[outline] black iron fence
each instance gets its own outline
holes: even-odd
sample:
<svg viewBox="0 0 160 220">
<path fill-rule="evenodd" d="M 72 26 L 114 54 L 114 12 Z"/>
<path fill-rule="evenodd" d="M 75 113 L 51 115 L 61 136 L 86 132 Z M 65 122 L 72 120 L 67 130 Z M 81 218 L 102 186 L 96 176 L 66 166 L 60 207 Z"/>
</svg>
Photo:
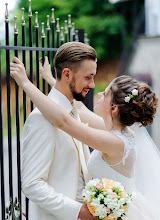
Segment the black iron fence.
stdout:
<svg viewBox="0 0 160 220">
<path fill-rule="evenodd" d="M 26 26 L 24 12 L 25 8 L 22 8 L 22 16 L 21 29 L 22 33 L 21 46 L 19 46 L 18 37 L 17 18 L 15 15 L 14 30 L 14 46 L 10 46 L 9 18 L 8 11 L 8 5 L 6 2 L 5 21 L 5 45 L 0 45 L 0 121 L 0 154 L 1 176 L 1 214 L 0 218 L 3 220 L 9 219 L 16 220 L 22 220 L 23 217 L 22 212 L 26 215 L 25 219 L 29 220 L 29 200 L 26 198 L 24 199 L 21 192 L 21 151 L 20 132 L 23 128 L 20 128 L 21 121 L 25 122 L 27 118 L 27 114 L 33 110 L 34 106 L 32 102 L 27 105 L 27 98 L 25 92 L 23 92 L 22 111 L 22 117 L 20 117 L 20 106 L 19 87 L 15 82 L 15 100 L 16 136 L 16 159 L 13 155 L 13 141 L 12 122 L 13 116 L 12 112 L 11 95 L 10 63 L 11 51 L 17 57 L 20 55 L 26 69 L 28 68 L 26 61 L 29 54 L 29 74 L 30 80 L 36 84 L 36 86 L 46 94 L 51 90 L 50 86 L 46 84 L 45 80 L 40 79 L 39 68 L 39 56 L 41 55 L 43 64 L 44 62 L 45 53 L 47 53 L 48 59 L 52 67 L 53 76 L 55 77 L 55 74 L 53 66 L 53 58 L 58 47 L 64 43 L 70 41 L 80 41 L 85 43 L 89 42 L 83 29 L 75 30 L 73 21 L 71 23 L 71 15 L 68 15 L 68 20 L 65 21 L 65 28 L 59 26 L 59 18 L 55 19 L 53 7 L 51 10 L 51 23 L 49 15 L 47 15 L 46 30 L 45 30 L 43 22 L 40 29 L 38 22 L 38 12 L 35 12 L 35 16 L 34 31 L 33 28 L 32 21 L 33 17 L 31 7 L 31 1 L 29 0 L 29 33 L 26 33 Z M 4 115 L 2 98 L 2 75 L 1 66 L 2 62 L 6 62 L 5 67 L 7 86 L 6 92 L 7 94 L 7 136 L 4 135 L 4 127 L 3 123 L 4 119 Z M 92 111 L 93 107 L 93 91 L 91 91 L 86 99 L 85 103 Z M 7 153 L 4 152 L 4 141 L 7 137 Z M 26 34 L 29 34 L 29 46 L 26 46 Z M 13 173 L 13 163 L 17 164 L 15 171 Z M 2 51 L 5 51 L 5 57 L 2 58 Z M 18 191 L 14 191 L 15 183 Z M 4 163 L 8 163 L 7 168 L 5 168 Z M 7 175 L 8 183 L 6 187 L 6 177 Z M 13 175 L 16 180 L 13 185 Z M 35 39 L 33 39 L 33 30 L 34 32 Z M 36 64 L 34 70 L 34 60 Z M 7 159 L 3 156 L 7 154 Z M 4 195 L 8 193 L 8 198 Z M 39 36 L 41 29 L 41 37 Z M 36 47 L 33 47 L 34 43 Z"/>
</svg>

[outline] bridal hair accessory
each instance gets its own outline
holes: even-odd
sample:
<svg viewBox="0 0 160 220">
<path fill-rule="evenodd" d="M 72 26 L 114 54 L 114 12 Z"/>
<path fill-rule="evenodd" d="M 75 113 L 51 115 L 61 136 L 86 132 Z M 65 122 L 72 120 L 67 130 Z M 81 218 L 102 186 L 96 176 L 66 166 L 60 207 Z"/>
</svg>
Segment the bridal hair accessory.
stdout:
<svg viewBox="0 0 160 220">
<path fill-rule="evenodd" d="M 125 99 L 124 98 L 125 102 L 129 103 L 131 99 L 133 99 L 138 96 L 138 90 L 137 89 L 133 89 L 131 93 L 133 94 L 128 94 L 127 98 L 126 96 Z"/>
<path fill-rule="evenodd" d="M 84 200 L 87 204 L 87 206 L 91 214 L 96 217 L 100 220 L 122 220 L 129 207 L 129 203 L 131 203 L 132 198 L 131 200 L 132 195 L 127 194 L 124 188 L 121 184 L 121 183 L 113 181 L 113 180 L 103 178 L 101 182 L 99 179 L 95 179 L 91 180 L 86 184 L 85 188 L 82 193 Z"/>
</svg>

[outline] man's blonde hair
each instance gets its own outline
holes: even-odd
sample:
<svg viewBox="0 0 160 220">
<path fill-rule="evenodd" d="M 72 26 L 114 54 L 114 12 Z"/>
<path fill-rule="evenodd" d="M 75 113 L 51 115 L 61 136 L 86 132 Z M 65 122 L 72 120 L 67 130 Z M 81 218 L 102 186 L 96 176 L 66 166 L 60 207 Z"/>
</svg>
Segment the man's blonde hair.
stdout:
<svg viewBox="0 0 160 220">
<path fill-rule="evenodd" d="M 68 68 L 72 70 L 72 71 L 76 73 L 80 65 L 81 61 L 82 61 L 86 59 L 90 59 L 96 61 L 97 57 L 96 51 L 90 46 L 80 42 L 70 42 L 63 44 L 57 51 L 57 52 L 54 58 L 54 67 L 56 72 L 57 78 L 58 79 L 60 80 L 62 75 L 62 72 L 64 68 Z"/>
</svg>

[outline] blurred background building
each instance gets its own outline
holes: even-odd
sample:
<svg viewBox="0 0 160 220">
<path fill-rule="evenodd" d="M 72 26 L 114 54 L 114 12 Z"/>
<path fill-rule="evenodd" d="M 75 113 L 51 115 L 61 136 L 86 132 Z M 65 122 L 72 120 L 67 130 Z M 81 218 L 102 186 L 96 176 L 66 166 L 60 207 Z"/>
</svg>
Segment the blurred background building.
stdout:
<svg viewBox="0 0 160 220">
<path fill-rule="evenodd" d="M 146 81 L 153 88 L 159 99 L 160 97 L 160 49 L 159 51 L 160 45 L 160 12 L 159 14 L 160 8 L 160 1 L 158 0 L 146 0 L 145 3 L 145 24 L 144 35 L 143 33 L 139 34 L 135 43 L 131 54 L 130 53 L 130 57 L 126 71 L 131 75 L 141 81 Z M 160 108 L 158 108 L 158 111 L 155 119 L 153 124 L 149 130 L 153 138 L 153 139 L 159 148 L 160 146 Z"/>
</svg>

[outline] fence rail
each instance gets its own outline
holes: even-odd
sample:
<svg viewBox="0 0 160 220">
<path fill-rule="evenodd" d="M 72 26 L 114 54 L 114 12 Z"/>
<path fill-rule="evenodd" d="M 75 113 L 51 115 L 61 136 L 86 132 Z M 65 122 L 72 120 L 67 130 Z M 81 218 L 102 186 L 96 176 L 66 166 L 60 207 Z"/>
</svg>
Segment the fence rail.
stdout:
<svg viewBox="0 0 160 220">
<path fill-rule="evenodd" d="M 26 51 L 30 52 L 29 53 L 29 71 L 30 79 L 33 83 L 34 79 L 34 67 L 33 63 L 34 59 L 34 51 L 35 53 L 35 63 L 36 61 L 35 70 L 36 85 L 38 88 L 42 87 L 43 93 L 48 94 L 51 88 L 48 84 L 48 89 L 46 92 L 46 83 L 43 79 L 43 86 L 40 85 L 39 62 L 39 57 L 41 52 L 42 58 L 42 64 L 44 64 L 45 52 L 47 52 L 48 60 L 52 67 L 52 73 L 55 78 L 55 74 L 53 66 L 53 60 L 55 53 L 60 45 L 69 41 L 80 41 L 84 43 L 88 43 L 88 40 L 85 34 L 83 29 L 75 30 L 75 26 L 74 22 L 71 22 L 71 15 L 68 15 L 68 20 L 65 20 L 65 27 L 60 27 L 59 18 L 55 19 L 54 14 L 54 10 L 52 7 L 51 26 L 50 23 L 50 18 L 47 14 L 47 19 L 46 32 L 44 26 L 44 22 L 42 22 L 41 27 L 41 47 L 39 47 L 40 43 L 39 41 L 40 39 L 38 19 L 38 12 L 35 12 L 35 24 L 34 28 L 35 32 L 35 38 L 33 42 L 33 28 L 32 19 L 33 17 L 31 7 L 31 1 L 29 0 L 29 9 L 28 13 L 29 19 L 29 33 L 27 33 L 29 37 L 29 46 L 26 46 L 26 26 L 24 12 L 25 8 L 22 8 L 22 19 L 21 24 L 22 38 L 21 40 L 23 45 L 19 46 L 18 39 L 17 17 L 15 15 L 14 30 L 14 46 L 10 46 L 10 41 L 9 22 L 8 5 L 6 2 L 5 21 L 5 45 L 0 45 L 0 113 L 0 154 L 1 176 L 1 219 L 4 220 L 8 219 L 17 220 L 22 220 L 23 217 L 22 212 L 22 204 L 21 181 L 21 162 L 20 123 L 22 119 L 20 116 L 20 106 L 19 87 L 15 82 L 15 105 L 16 109 L 15 113 L 16 121 L 16 138 L 17 166 L 16 170 L 17 174 L 17 179 L 16 183 L 17 187 L 17 193 L 14 192 L 13 187 L 13 162 L 15 162 L 15 158 L 13 158 L 13 151 L 12 141 L 13 137 L 12 133 L 11 94 L 10 67 L 10 52 L 13 51 L 15 56 L 18 57 L 18 53 L 20 50 L 22 57 L 22 61 L 26 69 Z M 7 189 L 5 187 L 4 164 L 4 145 L 3 122 L 3 114 L 2 91 L 2 73 L 1 68 L 2 60 L 2 56 L 1 52 L 4 50 L 5 52 L 5 60 L 3 59 L 6 63 L 7 97 L 7 111 L 8 149 L 8 169 L 7 173 L 9 179 Z M 23 125 L 27 118 L 28 107 L 27 102 L 27 98 L 25 92 L 23 91 Z M 93 91 L 91 91 L 85 103 L 92 111 L 93 108 Z M 26 197 L 25 208 L 26 219 L 27 220 L 29 219 L 29 201 Z M 6 196 L 5 195 L 8 189 L 9 195 L 9 200 L 5 201 Z M 34 106 L 32 102 L 30 102 L 30 112 L 33 110 Z M 45 32 L 47 33 L 45 36 Z M 35 45 L 36 47 L 32 46 Z"/>
</svg>

